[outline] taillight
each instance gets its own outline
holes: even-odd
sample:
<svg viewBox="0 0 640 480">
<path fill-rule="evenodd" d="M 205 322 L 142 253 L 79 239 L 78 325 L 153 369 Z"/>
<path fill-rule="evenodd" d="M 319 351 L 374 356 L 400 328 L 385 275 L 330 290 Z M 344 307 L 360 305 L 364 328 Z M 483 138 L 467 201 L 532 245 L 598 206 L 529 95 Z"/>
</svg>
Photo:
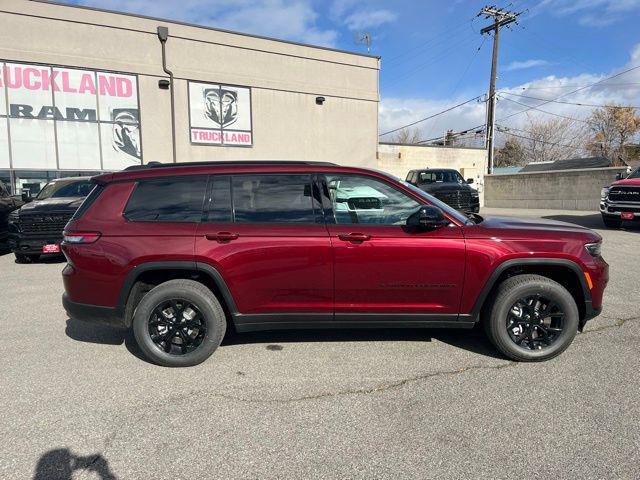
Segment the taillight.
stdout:
<svg viewBox="0 0 640 480">
<path fill-rule="evenodd" d="M 63 241 L 68 244 L 90 244 L 96 242 L 100 238 L 101 234 L 100 232 L 92 232 L 70 231 L 63 231 Z"/>
</svg>

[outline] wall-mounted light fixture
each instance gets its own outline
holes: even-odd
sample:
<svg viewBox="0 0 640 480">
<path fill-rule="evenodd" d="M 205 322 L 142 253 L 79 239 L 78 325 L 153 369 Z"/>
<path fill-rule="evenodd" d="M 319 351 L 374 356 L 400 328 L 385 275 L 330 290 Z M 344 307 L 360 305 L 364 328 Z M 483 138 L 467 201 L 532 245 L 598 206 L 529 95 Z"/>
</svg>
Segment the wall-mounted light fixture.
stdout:
<svg viewBox="0 0 640 480">
<path fill-rule="evenodd" d="M 169 80 L 165 79 L 162 79 L 158 81 L 158 85 L 160 89 L 167 90 L 170 88 L 171 83 Z"/>
<path fill-rule="evenodd" d="M 321 96 L 317 96 L 315 100 L 317 105 L 323 105 L 323 104 L 325 101 L 325 97 Z"/>
</svg>

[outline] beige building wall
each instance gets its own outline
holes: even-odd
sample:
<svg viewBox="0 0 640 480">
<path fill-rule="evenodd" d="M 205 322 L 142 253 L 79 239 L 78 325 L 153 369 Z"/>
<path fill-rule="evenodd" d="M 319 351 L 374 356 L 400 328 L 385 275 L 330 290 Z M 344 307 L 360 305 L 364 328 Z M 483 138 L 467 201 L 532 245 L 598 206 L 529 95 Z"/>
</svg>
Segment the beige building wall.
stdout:
<svg viewBox="0 0 640 480">
<path fill-rule="evenodd" d="M 143 155 L 145 161 L 171 161 L 172 153 L 169 91 L 158 88 L 158 80 L 168 78 L 162 69 L 161 46 L 155 29 L 160 25 L 168 26 L 167 63 L 175 76 L 176 140 L 178 161 L 266 159 L 291 160 L 319 160 L 359 166 L 376 166 L 379 58 L 153 19 L 27 0 L 0 0 L 0 60 L 99 69 L 138 74 Z M 253 147 L 203 146 L 190 144 L 187 80 L 248 86 L 252 88 Z M 315 105 L 317 95 L 327 98 L 323 105 Z"/>
<path fill-rule="evenodd" d="M 392 174 L 404 180 L 409 170 L 425 168 L 451 168 L 459 171 L 465 179 L 473 178 L 474 182 L 473 187 L 479 189 L 481 206 L 484 204 L 484 177 L 487 167 L 487 153 L 486 149 L 427 146 L 419 145 L 405 145 L 386 143 L 380 143 L 378 147 L 377 162 L 377 168 Z"/>
</svg>

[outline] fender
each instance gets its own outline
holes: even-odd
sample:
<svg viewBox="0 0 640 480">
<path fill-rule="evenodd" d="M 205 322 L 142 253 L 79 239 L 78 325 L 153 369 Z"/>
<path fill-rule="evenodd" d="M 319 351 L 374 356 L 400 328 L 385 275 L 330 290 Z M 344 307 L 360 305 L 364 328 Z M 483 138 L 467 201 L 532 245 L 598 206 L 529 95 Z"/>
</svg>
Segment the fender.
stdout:
<svg viewBox="0 0 640 480">
<path fill-rule="evenodd" d="M 505 261 L 501 263 L 495 268 L 475 301 L 471 314 L 470 314 L 474 321 L 479 321 L 481 310 L 490 292 L 495 285 L 498 279 L 507 269 L 520 266 L 557 266 L 569 268 L 575 273 L 580 282 L 585 301 L 586 313 L 587 317 L 592 310 L 591 303 L 592 303 L 590 290 L 582 269 L 576 262 L 567 259 L 553 258 L 517 258 Z"/>
<path fill-rule="evenodd" d="M 156 262 L 148 262 L 137 265 L 133 267 L 126 277 L 121 288 L 116 307 L 118 314 L 124 317 L 128 299 L 135 283 L 142 274 L 149 271 L 174 270 L 182 270 L 205 274 L 212 279 L 222 295 L 229 309 L 231 314 L 235 316 L 238 312 L 236 303 L 228 287 L 221 274 L 213 267 L 205 263 L 190 261 L 160 261 Z"/>
</svg>

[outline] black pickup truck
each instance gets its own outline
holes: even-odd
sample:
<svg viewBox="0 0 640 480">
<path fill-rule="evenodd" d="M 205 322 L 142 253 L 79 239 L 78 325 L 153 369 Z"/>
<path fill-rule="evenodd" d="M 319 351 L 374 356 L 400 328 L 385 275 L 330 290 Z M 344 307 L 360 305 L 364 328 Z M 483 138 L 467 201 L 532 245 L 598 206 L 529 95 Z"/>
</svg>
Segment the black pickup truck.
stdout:
<svg viewBox="0 0 640 480">
<path fill-rule="evenodd" d="M 422 169 L 418 170 L 411 170 L 406 177 L 407 182 L 432 195 L 452 207 L 466 214 L 479 212 L 480 206 L 478 191 L 470 187 L 469 184 L 473 183 L 473 179 L 464 180 L 460 173 L 456 170 L 452 169 Z"/>
<path fill-rule="evenodd" d="M 11 212 L 21 207 L 25 203 L 24 199 L 19 196 L 11 196 L 9 192 L 1 180 L 0 183 L 0 250 L 6 249 L 8 236 L 8 217 Z"/>
<path fill-rule="evenodd" d="M 31 202 L 12 212 L 8 217 L 9 245 L 19 263 L 28 263 L 44 254 L 60 254 L 60 244 L 64 227 L 82 203 L 94 186 L 90 181 L 90 177 L 59 178 L 49 182 Z"/>
</svg>

